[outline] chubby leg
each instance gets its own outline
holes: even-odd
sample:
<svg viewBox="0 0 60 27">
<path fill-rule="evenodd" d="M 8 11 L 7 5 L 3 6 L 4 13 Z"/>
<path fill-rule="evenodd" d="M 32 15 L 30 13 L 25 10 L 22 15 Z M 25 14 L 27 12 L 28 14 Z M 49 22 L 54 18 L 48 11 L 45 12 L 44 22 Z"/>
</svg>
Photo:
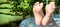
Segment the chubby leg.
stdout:
<svg viewBox="0 0 60 27">
<path fill-rule="evenodd" d="M 33 11 L 35 19 L 35 23 L 38 25 L 41 25 L 42 19 L 44 15 L 42 10 L 43 4 L 43 3 L 36 2 L 33 6 Z"/>
<path fill-rule="evenodd" d="M 46 26 L 51 18 L 52 15 L 55 9 L 55 4 L 56 3 L 52 2 L 46 6 L 46 14 L 42 21 L 42 25 L 45 26 Z"/>
</svg>

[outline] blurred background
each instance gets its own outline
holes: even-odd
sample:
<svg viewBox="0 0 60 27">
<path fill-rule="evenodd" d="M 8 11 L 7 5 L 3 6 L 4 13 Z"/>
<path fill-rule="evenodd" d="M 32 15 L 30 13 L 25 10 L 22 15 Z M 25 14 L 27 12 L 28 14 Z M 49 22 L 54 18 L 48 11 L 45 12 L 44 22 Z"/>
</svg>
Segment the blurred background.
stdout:
<svg viewBox="0 0 60 27">
<path fill-rule="evenodd" d="M 59 21 L 60 23 L 60 0 L 0 0 L 0 27 L 19 27 L 19 25 L 21 21 L 30 17 L 33 17 L 34 16 L 32 10 L 33 7 L 32 7 L 35 2 L 40 1 L 38 2 L 43 2 L 44 4 L 44 6 L 43 9 L 45 15 L 45 8 L 46 4 L 50 3 L 50 2 L 54 1 L 56 5 L 56 9 L 53 15 L 55 21 L 58 21 L 55 23 L 58 23 L 60 25 Z"/>
</svg>

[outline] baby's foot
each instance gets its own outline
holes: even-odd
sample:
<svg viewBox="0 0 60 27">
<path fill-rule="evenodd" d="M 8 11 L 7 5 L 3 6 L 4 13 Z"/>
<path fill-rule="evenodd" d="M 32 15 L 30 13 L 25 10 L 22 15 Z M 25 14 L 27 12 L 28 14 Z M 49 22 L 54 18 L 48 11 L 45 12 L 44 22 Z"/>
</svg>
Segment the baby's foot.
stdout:
<svg viewBox="0 0 60 27">
<path fill-rule="evenodd" d="M 53 14 L 53 13 L 55 9 L 55 4 L 56 3 L 52 2 L 50 4 L 46 6 L 46 15 L 50 15 Z"/>
<path fill-rule="evenodd" d="M 51 21 L 51 17 L 55 9 L 55 4 L 56 3 L 52 2 L 46 6 L 46 14 L 42 21 L 42 25 L 46 26 L 48 23 L 50 19 Z"/>
<path fill-rule="evenodd" d="M 40 25 L 42 20 L 42 18 L 44 15 L 42 10 L 43 4 L 43 3 L 36 2 L 33 6 L 33 11 L 35 18 L 35 23 L 38 25 Z"/>
</svg>

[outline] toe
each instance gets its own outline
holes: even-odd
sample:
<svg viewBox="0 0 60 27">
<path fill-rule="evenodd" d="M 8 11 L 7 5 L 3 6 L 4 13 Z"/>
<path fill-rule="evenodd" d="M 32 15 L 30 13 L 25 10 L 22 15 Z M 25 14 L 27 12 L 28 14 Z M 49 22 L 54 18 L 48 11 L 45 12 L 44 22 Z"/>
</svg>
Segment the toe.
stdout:
<svg viewBox="0 0 60 27">
<path fill-rule="evenodd" d="M 43 3 L 38 4 L 41 6 L 43 6 Z"/>
<path fill-rule="evenodd" d="M 43 7 L 43 3 L 41 3 L 38 5 L 42 8 Z"/>
<path fill-rule="evenodd" d="M 36 2 L 34 5 L 37 6 L 35 5 L 39 5 L 39 2 Z"/>
<path fill-rule="evenodd" d="M 52 9 L 55 10 L 55 2 L 52 2 L 49 4 Z"/>
<path fill-rule="evenodd" d="M 53 7 L 55 7 L 55 2 L 51 2 L 49 5 Z"/>
<path fill-rule="evenodd" d="M 39 5 L 39 2 L 37 2 L 32 6 L 35 7 L 37 5 Z"/>
</svg>

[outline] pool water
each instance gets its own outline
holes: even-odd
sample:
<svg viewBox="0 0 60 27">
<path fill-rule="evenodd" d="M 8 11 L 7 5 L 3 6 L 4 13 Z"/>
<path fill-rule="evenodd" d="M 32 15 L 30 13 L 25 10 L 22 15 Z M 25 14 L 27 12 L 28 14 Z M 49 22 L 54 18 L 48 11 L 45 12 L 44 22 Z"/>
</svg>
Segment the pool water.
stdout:
<svg viewBox="0 0 60 27">
<path fill-rule="evenodd" d="M 60 14 L 54 14 L 54 16 L 53 16 L 56 23 L 57 23 L 58 27 L 60 27 Z"/>
<path fill-rule="evenodd" d="M 44 27 L 42 25 L 38 26 L 35 24 L 35 20 L 34 17 L 33 17 L 26 19 L 21 22 L 20 27 Z M 49 25 L 46 27 L 58 27 L 56 26 L 60 27 L 60 15 L 59 17 L 60 14 L 54 14 L 53 16 L 55 21 L 57 25 L 58 26 L 53 25 Z"/>
</svg>

